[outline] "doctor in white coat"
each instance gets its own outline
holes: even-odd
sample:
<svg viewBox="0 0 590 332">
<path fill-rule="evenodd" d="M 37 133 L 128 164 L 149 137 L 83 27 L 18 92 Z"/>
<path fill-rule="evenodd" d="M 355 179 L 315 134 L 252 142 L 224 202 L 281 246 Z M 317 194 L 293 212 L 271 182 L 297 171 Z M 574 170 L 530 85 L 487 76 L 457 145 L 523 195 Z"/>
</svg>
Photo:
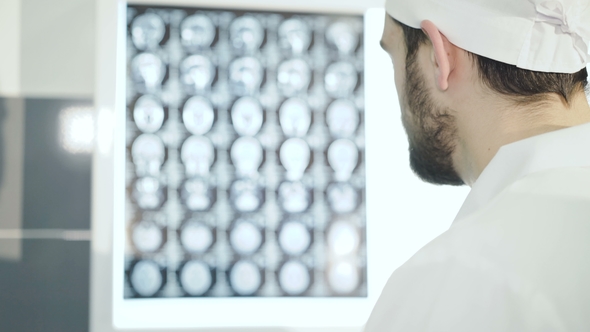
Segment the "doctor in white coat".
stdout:
<svg viewBox="0 0 590 332">
<path fill-rule="evenodd" d="M 424 247 L 390 277 L 365 327 L 365 332 L 410 331 L 590 331 L 590 108 L 586 99 L 588 51 L 590 39 L 590 0 L 387 0 L 386 22 L 381 44 L 392 59 L 404 126 L 409 139 L 411 167 L 420 178 L 434 184 L 471 186 L 471 191 L 449 230 Z"/>
</svg>

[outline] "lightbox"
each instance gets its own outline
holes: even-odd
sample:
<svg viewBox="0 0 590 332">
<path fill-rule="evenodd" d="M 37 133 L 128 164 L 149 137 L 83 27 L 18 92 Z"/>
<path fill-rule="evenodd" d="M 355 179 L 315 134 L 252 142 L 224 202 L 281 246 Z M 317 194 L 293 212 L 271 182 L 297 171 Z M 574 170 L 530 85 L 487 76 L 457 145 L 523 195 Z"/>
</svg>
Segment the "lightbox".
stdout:
<svg viewBox="0 0 590 332">
<path fill-rule="evenodd" d="M 389 275 L 427 241 L 448 227 L 466 192 L 425 187 L 409 172 L 406 139 L 399 120 L 399 110 L 389 58 L 379 47 L 385 11 L 350 2 L 308 1 L 291 4 L 263 1 L 246 4 L 234 1 L 116 2 L 99 2 L 97 105 L 98 138 L 94 169 L 92 299 L 91 327 L 96 330 L 155 329 L 248 328 L 359 328 L 365 323 Z M 404 201 L 419 192 L 422 200 L 444 195 L 431 210 L 417 209 Z"/>
</svg>

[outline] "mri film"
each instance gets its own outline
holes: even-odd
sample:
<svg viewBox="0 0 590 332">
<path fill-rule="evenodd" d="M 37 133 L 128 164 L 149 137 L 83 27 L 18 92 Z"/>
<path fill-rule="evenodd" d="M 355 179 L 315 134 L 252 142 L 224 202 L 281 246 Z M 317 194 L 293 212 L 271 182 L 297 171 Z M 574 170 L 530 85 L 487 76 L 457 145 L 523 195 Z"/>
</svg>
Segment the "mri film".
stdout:
<svg viewBox="0 0 590 332">
<path fill-rule="evenodd" d="M 125 256 L 124 298 L 239 297 L 367 297 L 366 239 L 363 16 L 129 5 L 127 9 L 126 156 L 125 252 L 117 253 Z"/>
</svg>

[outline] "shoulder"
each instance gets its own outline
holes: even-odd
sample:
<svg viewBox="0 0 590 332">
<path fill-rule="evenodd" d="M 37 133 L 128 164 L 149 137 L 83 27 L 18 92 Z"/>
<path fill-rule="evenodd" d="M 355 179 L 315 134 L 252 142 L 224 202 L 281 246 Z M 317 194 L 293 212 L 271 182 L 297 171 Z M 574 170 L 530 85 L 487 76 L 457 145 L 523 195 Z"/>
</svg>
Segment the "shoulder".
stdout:
<svg viewBox="0 0 590 332">
<path fill-rule="evenodd" d="M 458 253 L 468 250 L 492 250 L 496 259 L 499 252 L 510 251 L 510 258 L 517 252 L 522 252 L 528 255 L 539 255 L 543 247 L 552 250 L 575 250 L 568 247 L 568 243 L 590 243 L 590 168 L 563 168 L 534 173 L 515 182 L 504 190 L 486 206 L 468 218 L 458 222 L 440 237 L 430 244 L 435 247 L 450 245 L 451 248 L 456 248 Z M 425 252 L 430 251 L 426 245 Z"/>
<path fill-rule="evenodd" d="M 406 331 L 452 331 L 456 332 L 479 331 L 534 331 L 530 328 L 531 322 L 548 328 L 552 331 L 563 331 L 563 323 L 552 302 L 536 290 L 534 286 L 507 278 L 502 267 L 490 261 L 480 259 L 475 256 L 470 256 L 466 253 L 463 257 L 442 255 L 427 262 L 425 259 L 413 259 L 393 274 L 383 291 L 366 326 L 365 332 Z"/>
<path fill-rule="evenodd" d="M 391 276 L 368 322 L 366 331 L 533 331 L 540 327 L 555 331 L 564 330 L 566 325 L 577 326 L 590 323 L 583 315 L 590 307 L 590 294 L 583 280 L 590 279 L 590 183 L 590 169 L 561 169 L 533 174 L 516 182 L 504 191 L 486 207 L 468 219 L 456 225 L 424 247 Z"/>
</svg>

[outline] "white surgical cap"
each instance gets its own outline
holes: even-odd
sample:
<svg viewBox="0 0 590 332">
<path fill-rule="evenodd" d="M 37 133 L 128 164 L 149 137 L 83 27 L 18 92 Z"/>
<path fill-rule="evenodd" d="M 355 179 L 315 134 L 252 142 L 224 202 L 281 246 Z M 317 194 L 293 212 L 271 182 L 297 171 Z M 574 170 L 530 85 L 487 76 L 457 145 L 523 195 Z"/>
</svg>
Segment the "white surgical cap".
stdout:
<svg viewBox="0 0 590 332">
<path fill-rule="evenodd" d="M 584 68 L 590 59 L 588 54 L 590 39 L 590 0 L 387 0 L 386 7 L 387 13 L 397 20 L 413 28 L 419 28 L 422 21 L 431 20 L 451 42 L 459 47 L 476 54 L 525 69 L 534 71 L 564 73 L 574 73 Z"/>
</svg>

